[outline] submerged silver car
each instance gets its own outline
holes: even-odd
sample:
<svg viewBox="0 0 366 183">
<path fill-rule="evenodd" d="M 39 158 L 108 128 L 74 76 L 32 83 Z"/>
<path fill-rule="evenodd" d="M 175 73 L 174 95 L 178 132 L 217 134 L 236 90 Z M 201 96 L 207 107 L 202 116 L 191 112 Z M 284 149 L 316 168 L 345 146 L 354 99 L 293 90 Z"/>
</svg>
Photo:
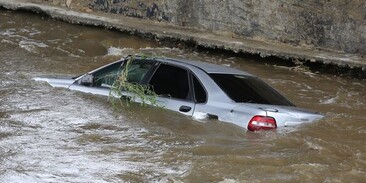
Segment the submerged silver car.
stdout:
<svg viewBox="0 0 366 183">
<path fill-rule="evenodd" d="M 115 80 L 123 70 L 128 60 L 131 60 L 129 65 L 128 74 L 128 82 L 135 83 L 151 87 L 157 95 L 157 104 L 167 109 L 179 112 L 197 118 L 214 118 L 220 121 L 231 123 L 247 129 L 251 131 L 260 130 L 266 130 L 295 125 L 313 122 L 325 117 L 321 114 L 298 108 L 278 92 L 260 79 L 246 72 L 231 68 L 207 63 L 192 61 L 167 58 L 145 58 L 137 56 L 128 56 L 128 57 L 104 66 L 80 76 L 72 78 L 64 77 L 54 77 L 46 76 L 33 78 L 37 81 L 45 81 L 54 87 L 62 87 L 83 92 L 108 96 L 110 95 L 111 87 Z"/>
</svg>

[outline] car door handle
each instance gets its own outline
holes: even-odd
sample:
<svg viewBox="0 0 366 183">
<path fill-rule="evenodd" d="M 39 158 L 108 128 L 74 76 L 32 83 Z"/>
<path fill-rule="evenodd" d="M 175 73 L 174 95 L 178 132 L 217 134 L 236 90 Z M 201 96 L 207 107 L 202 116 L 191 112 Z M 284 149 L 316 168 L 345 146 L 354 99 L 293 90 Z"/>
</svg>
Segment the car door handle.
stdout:
<svg viewBox="0 0 366 183">
<path fill-rule="evenodd" d="M 184 112 L 189 112 L 191 109 L 192 108 L 188 106 L 184 106 L 184 105 L 180 107 L 179 110 L 179 111 Z"/>
</svg>

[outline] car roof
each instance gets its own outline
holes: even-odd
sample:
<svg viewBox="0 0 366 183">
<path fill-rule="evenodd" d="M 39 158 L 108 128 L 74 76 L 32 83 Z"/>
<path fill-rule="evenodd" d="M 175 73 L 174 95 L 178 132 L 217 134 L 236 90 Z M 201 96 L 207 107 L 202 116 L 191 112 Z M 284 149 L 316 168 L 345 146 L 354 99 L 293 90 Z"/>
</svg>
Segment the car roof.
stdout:
<svg viewBox="0 0 366 183">
<path fill-rule="evenodd" d="M 253 76 L 253 75 L 247 72 L 236 69 L 226 66 L 218 65 L 204 62 L 198 61 L 194 61 L 182 59 L 170 58 L 152 58 L 152 60 L 154 60 L 167 63 L 178 64 L 176 63 L 187 66 L 192 66 L 202 70 L 207 73 L 212 74 L 233 74 L 240 75 Z M 141 56 L 140 59 L 143 59 Z"/>
</svg>

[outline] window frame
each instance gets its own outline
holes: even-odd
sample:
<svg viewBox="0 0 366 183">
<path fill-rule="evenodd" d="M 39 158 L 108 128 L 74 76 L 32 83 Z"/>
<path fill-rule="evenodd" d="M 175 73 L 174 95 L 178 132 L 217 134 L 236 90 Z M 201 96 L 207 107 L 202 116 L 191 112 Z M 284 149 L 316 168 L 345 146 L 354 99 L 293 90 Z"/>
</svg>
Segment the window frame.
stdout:
<svg viewBox="0 0 366 183">
<path fill-rule="evenodd" d="M 152 66 L 149 69 L 139 83 L 136 84 L 146 85 L 149 82 L 145 82 L 150 79 L 155 72 L 159 64 L 158 61 L 149 59 L 135 59 L 132 61 L 143 62 L 153 62 Z M 130 61 L 126 59 L 126 61 L 125 59 L 121 65 L 121 71 L 123 71 L 125 69 L 127 61 Z"/>
<path fill-rule="evenodd" d="M 190 72 L 190 84 L 192 87 L 192 91 L 194 102 L 197 104 L 206 104 L 208 100 L 208 94 L 207 90 L 204 85 L 201 81 L 198 76 L 191 71 Z M 195 89 L 194 80 L 193 82 L 194 78 L 195 77 L 202 87 L 205 94 L 205 102 L 198 102 L 196 96 Z"/>
<path fill-rule="evenodd" d="M 194 97 L 193 84 L 192 78 L 191 75 L 192 71 L 187 68 L 183 66 L 171 63 L 165 62 L 158 62 L 155 67 L 151 73 L 148 78 L 147 77 L 144 84 L 149 85 L 150 82 L 153 77 L 161 66 L 162 65 L 166 65 L 182 69 L 186 71 L 187 72 L 188 86 L 188 93 L 186 99 L 177 98 L 173 97 L 170 97 L 162 95 L 157 95 L 160 97 L 170 99 L 183 101 L 196 103 Z"/>
</svg>

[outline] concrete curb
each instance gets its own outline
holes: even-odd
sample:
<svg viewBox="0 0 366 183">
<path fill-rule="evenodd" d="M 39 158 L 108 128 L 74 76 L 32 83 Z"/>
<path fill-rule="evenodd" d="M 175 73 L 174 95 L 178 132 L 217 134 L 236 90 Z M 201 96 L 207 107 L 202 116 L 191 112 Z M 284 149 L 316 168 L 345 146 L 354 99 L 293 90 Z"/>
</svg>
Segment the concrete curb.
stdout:
<svg viewBox="0 0 366 183">
<path fill-rule="evenodd" d="M 285 44 L 273 43 L 241 38 L 235 38 L 227 36 L 210 33 L 200 30 L 196 30 L 173 26 L 169 24 L 140 19 L 101 13 L 84 13 L 68 9 L 65 7 L 59 7 L 30 3 L 19 0 L 0 0 L 0 7 L 11 10 L 25 10 L 39 13 L 43 13 L 53 18 L 75 24 L 91 25 L 117 29 L 124 32 L 153 36 L 158 39 L 172 39 L 187 42 L 192 42 L 196 45 L 214 49 L 218 48 L 235 52 L 241 52 L 254 54 L 258 54 L 263 57 L 274 56 L 286 59 L 296 59 L 314 62 L 329 63 L 352 68 L 359 68 L 363 71 L 366 71 L 366 59 L 361 55 L 355 55 L 342 53 L 329 50 L 319 50 L 301 47 L 293 47 Z"/>
</svg>

